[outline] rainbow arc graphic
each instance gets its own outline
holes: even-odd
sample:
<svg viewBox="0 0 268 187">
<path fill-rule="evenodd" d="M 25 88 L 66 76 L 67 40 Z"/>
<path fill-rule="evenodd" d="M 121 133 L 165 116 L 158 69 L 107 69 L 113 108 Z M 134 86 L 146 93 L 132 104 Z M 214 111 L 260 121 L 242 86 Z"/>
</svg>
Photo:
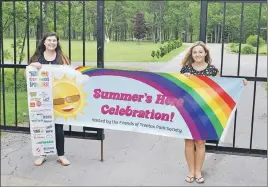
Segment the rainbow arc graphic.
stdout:
<svg viewBox="0 0 268 187">
<path fill-rule="evenodd" d="M 156 73 L 137 71 L 132 71 L 96 68 L 88 67 L 79 67 L 75 69 L 83 74 L 91 77 L 98 76 L 116 76 L 128 78 L 141 82 L 150 86 L 157 90 L 164 95 L 176 98 L 183 98 L 184 101 L 183 106 L 175 106 L 186 123 L 194 140 L 219 140 L 227 124 L 233 110 L 235 109 L 236 103 L 231 96 L 214 81 L 208 77 L 202 76 L 192 76 L 188 78 L 180 74 Z"/>
</svg>

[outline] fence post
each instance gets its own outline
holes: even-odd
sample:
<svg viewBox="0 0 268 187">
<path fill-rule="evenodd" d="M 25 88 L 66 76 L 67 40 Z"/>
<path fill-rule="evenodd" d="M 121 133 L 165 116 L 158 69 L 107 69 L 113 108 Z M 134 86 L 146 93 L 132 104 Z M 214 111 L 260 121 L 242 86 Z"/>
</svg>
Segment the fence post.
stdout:
<svg viewBox="0 0 268 187">
<path fill-rule="evenodd" d="M 104 0 L 98 0 L 97 3 L 97 67 L 100 68 L 104 68 Z M 103 143 L 104 133 L 104 129 L 101 129 L 101 160 L 103 163 Z"/>
<path fill-rule="evenodd" d="M 207 21 L 207 17 L 208 1 L 206 0 L 201 0 L 201 4 L 200 19 L 200 31 L 199 40 L 204 42 L 205 44 L 206 42 L 206 35 Z"/>
<path fill-rule="evenodd" d="M 104 0 L 98 0 L 97 3 L 97 67 L 100 68 L 104 68 Z"/>
</svg>

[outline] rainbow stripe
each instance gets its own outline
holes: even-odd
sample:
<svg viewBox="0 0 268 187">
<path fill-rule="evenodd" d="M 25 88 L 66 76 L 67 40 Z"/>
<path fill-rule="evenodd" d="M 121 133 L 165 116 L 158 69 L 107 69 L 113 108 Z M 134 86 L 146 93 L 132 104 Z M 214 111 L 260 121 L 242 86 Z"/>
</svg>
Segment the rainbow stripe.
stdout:
<svg viewBox="0 0 268 187">
<path fill-rule="evenodd" d="M 185 121 L 194 140 L 219 140 L 230 116 L 236 104 L 234 100 L 215 82 L 210 78 L 203 76 L 192 76 L 188 78 L 180 74 L 156 73 L 136 71 L 117 70 L 109 69 L 100 69 L 89 67 L 79 67 L 75 69 L 79 71 L 83 74 L 90 76 L 102 76 L 106 75 L 113 76 L 117 76 L 129 78 L 142 82 L 154 88 L 164 95 L 179 98 L 183 98 L 184 100 L 183 106 L 175 106 Z"/>
</svg>

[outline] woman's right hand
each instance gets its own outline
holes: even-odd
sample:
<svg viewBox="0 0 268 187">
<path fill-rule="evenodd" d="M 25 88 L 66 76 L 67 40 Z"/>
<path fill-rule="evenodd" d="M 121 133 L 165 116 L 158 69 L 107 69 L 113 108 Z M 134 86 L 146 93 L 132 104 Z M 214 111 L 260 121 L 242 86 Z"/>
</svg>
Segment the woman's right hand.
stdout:
<svg viewBox="0 0 268 187">
<path fill-rule="evenodd" d="M 41 69 L 42 66 L 41 63 L 37 62 L 34 62 L 29 65 L 32 66 L 33 66 L 37 68 L 38 70 Z"/>
<path fill-rule="evenodd" d="M 185 76 L 189 78 L 191 75 L 191 73 L 184 73 Z"/>
</svg>

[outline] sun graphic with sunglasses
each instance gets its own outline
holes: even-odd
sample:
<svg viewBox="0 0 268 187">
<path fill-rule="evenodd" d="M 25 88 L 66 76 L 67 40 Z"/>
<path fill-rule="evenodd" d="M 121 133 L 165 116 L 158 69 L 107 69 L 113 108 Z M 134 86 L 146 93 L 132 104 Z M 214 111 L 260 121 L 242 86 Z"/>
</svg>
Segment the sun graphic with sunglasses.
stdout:
<svg viewBox="0 0 268 187">
<path fill-rule="evenodd" d="M 76 83 L 76 77 L 70 79 L 64 75 L 62 79 L 60 79 L 54 78 L 53 83 L 53 99 L 54 111 L 56 118 L 59 117 L 63 117 L 65 121 L 69 118 L 74 118 L 75 120 L 78 114 L 83 114 L 83 109 L 86 105 L 86 104 L 85 100 L 87 95 L 83 90 L 83 85 L 80 85 Z"/>
</svg>

